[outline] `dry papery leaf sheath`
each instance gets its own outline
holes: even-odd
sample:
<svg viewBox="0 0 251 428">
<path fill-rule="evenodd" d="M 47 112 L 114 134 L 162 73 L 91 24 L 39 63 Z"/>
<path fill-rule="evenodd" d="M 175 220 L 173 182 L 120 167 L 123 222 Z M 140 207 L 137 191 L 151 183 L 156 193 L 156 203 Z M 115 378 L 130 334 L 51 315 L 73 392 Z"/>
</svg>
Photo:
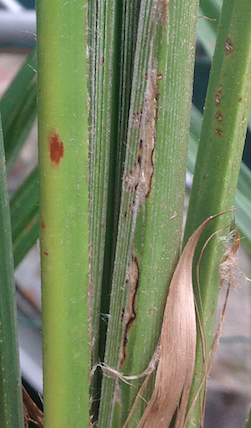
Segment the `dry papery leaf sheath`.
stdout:
<svg viewBox="0 0 251 428">
<path fill-rule="evenodd" d="M 185 428 L 186 422 L 186 412 L 193 376 L 195 362 L 196 344 L 196 315 L 192 282 L 192 265 L 194 253 L 198 240 L 202 232 L 206 225 L 221 214 L 215 216 L 211 216 L 199 226 L 190 238 L 181 256 L 174 273 L 171 283 L 165 309 L 160 341 L 159 360 L 154 391 L 145 411 L 139 423 L 138 428 L 167 428 L 171 422 L 175 412 L 177 411 L 176 415 L 175 428 Z"/>
<path fill-rule="evenodd" d="M 44 426 L 44 421 L 43 412 L 39 409 L 35 403 L 31 398 L 27 392 L 24 387 L 22 387 L 23 397 L 24 418 L 25 422 L 25 428 L 28 428 L 29 424 L 29 422 L 32 422 L 36 424 L 39 428 L 43 428 Z"/>
</svg>

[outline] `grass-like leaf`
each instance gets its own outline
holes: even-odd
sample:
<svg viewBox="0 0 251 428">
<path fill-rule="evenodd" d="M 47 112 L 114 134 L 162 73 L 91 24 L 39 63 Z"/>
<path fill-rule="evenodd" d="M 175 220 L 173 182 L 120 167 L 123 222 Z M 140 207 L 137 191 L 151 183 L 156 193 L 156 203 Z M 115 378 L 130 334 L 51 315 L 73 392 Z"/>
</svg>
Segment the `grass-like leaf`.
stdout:
<svg viewBox="0 0 251 428">
<path fill-rule="evenodd" d="M 35 243 L 39 236 L 40 225 L 39 222 L 39 196 L 38 173 L 38 169 L 36 166 L 34 169 L 13 195 L 10 201 L 11 224 L 12 228 L 12 238 L 13 246 L 14 264 L 15 268 L 21 261 Z"/>
<path fill-rule="evenodd" d="M 0 404 L 1 426 L 3 428 L 13 427 L 14 428 L 23 428 L 24 424 L 22 400 L 21 387 L 21 381 L 18 352 L 17 337 L 17 328 L 15 298 L 14 269 L 12 248 L 10 215 L 6 179 L 5 161 L 3 141 L 2 129 L 0 124 L 0 219 L 0 235 L 1 239 L 0 252 L 0 354 Z"/>
<path fill-rule="evenodd" d="M 2 114 L 2 122 L 5 150 L 7 174 L 10 171 L 18 155 L 20 150 L 25 142 L 27 137 L 34 122 L 37 113 L 36 104 L 37 91 L 36 82 L 36 52 L 34 51 L 28 58 L 3 96 L 0 103 Z"/>
</svg>

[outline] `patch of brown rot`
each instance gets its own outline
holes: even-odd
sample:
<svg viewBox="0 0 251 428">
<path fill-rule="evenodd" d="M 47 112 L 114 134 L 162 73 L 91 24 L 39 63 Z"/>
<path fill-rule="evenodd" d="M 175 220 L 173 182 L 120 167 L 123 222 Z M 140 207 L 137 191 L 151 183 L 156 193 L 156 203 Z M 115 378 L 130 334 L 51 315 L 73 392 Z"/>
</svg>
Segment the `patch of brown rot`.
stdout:
<svg viewBox="0 0 251 428">
<path fill-rule="evenodd" d="M 215 130 L 215 133 L 221 137 L 223 136 L 223 131 L 221 130 Z"/>
<path fill-rule="evenodd" d="M 214 100 L 216 106 L 219 106 L 221 102 L 222 94 L 222 85 L 220 85 L 217 89 L 217 90 Z"/>
<path fill-rule="evenodd" d="M 220 113 L 216 113 L 216 117 L 217 121 L 221 122 L 223 118 L 221 114 Z"/>
<path fill-rule="evenodd" d="M 232 52 L 234 49 L 234 47 L 230 39 L 228 38 L 225 42 L 225 51 L 227 55 L 231 53 L 232 53 Z"/>
<path fill-rule="evenodd" d="M 41 228 L 44 229 L 46 228 L 46 226 L 43 220 L 41 222 Z"/>
<path fill-rule="evenodd" d="M 243 99 L 242 101 L 242 98 L 239 98 L 238 102 L 239 100 L 239 103 L 242 103 Z"/>
<path fill-rule="evenodd" d="M 45 257 L 46 256 L 49 256 L 49 253 L 48 252 L 44 252 Z"/>
<path fill-rule="evenodd" d="M 156 72 L 150 69 L 148 70 L 147 76 L 148 80 L 147 81 L 146 90 L 143 109 L 140 122 L 139 150 L 138 155 L 138 160 L 131 171 L 127 171 L 124 178 L 125 183 L 129 191 L 134 192 L 136 189 L 136 193 L 134 203 L 134 207 L 136 211 L 144 203 L 146 198 L 149 196 L 151 188 L 151 183 L 154 170 L 153 157 L 155 146 L 155 127 L 156 117 L 157 101 L 156 97 L 157 91 Z"/>
<path fill-rule="evenodd" d="M 56 133 L 54 133 L 50 138 L 49 145 L 50 153 L 50 157 L 51 161 L 57 165 L 59 165 L 60 161 L 63 157 L 64 155 L 64 145 L 62 141 L 60 141 L 60 138 L 58 134 Z"/>
<path fill-rule="evenodd" d="M 128 332 L 132 324 L 136 317 L 135 305 L 136 295 L 138 289 L 139 281 L 139 268 L 137 258 L 133 255 L 126 275 L 127 297 L 127 302 L 126 307 L 122 309 L 121 320 L 123 323 L 123 339 L 122 350 L 121 354 L 120 365 L 122 365 L 125 360 L 126 356 L 126 345 L 128 342 Z"/>
</svg>

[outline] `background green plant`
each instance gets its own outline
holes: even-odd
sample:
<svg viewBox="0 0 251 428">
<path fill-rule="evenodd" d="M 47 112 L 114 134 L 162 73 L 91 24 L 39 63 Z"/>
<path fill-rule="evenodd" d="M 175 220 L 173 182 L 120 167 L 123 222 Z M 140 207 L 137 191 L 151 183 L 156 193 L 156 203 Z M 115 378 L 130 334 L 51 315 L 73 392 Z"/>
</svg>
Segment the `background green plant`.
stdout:
<svg viewBox="0 0 251 428">
<path fill-rule="evenodd" d="M 147 367 L 158 341 L 165 301 L 171 276 L 179 255 L 184 198 L 195 38 L 194 30 L 198 12 L 198 1 L 170 1 L 168 12 L 163 1 L 160 6 L 154 0 L 124 1 L 112 0 L 75 4 L 58 0 L 52 4 L 44 0 L 38 3 L 38 52 L 39 104 L 41 219 L 48 229 L 42 228 L 43 305 L 45 372 L 45 426 L 68 426 L 73 423 L 80 427 L 88 425 L 88 340 L 91 345 L 91 413 L 93 422 L 99 420 L 99 427 L 123 426 L 140 385 L 138 380 L 131 387 L 105 375 L 95 366 L 101 361 L 126 374 L 138 374 Z M 250 100 L 250 13 L 247 0 L 240 6 L 237 1 L 230 0 L 223 9 L 202 131 L 200 113 L 192 108 L 188 168 L 193 173 L 199 136 L 201 137 L 184 242 L 206 217 L 232 207 L 238 176 Z M 11 170 L 36 115 L 35 54 L 32 54 L 2 99 L 1 106 L 7 172 Z M 132 208 L 138 191 L 129 192 L 123 180 L 124 171 L 131 171 L 138 160 L 140 129 L 134 126 L 135 116 L 143 110 L 151 66 L 158 76 L 156 94 L 158 104 L 154 156 L 154 173 L 150 194 L 135 216 Z M 38 172 L 36 168 L 11 198 L 9 215 L 4 187 L 1 199 L 2 215 L 9 225 L 1 232 L 10 246 L 10 224 L 11 218 L 14 261 L 16 267 L 39 236 L 39 206 Z M 120 368 L 123 329 L 120 319 L 127 300 L 126 277 L 131 256 L 137 257 L 140 273 L 139 291 L 135 305 L 137 316 L 128 334 L 126 359 Z M 236 220 L 249 251 L 251 247 L 250 224 L 250 170 L 242 164 L 234 203 L 242 209 L 236 212 Z M 199 13 L 217 21 L 199 18 L 198 35 L 208 55 L 212 56 L 221 5 L 220 1 L 201 1 Z M 1 274 L 1 289 L 13 305 L 13 264 L 11 252 L 2 247 L 1 257 L 9 259 L 0 265 L 7 266 Z M 209 284 L 214 273 L 219 246 L 215 240 L 202 263 L 201 283 Z M 49 158 L 49 138 L 55 133 L 60 135 L 65 145 L 65 156 L 57 171 Z M 221 147 L 219 152 L 219 133 L 215 133 L 215 96 L 220 85 L 230 89 L 222 95 L 221 115 L 232 119 L 223 122 Z M 213 295 L 207 284 L 202 290 L 203 316 L 216 307 L 218 288 L 218 281 Z M 19 380 L 15 326 L 11 331 L 3 332 L 3 343 L 7 343 L 14 356 L 15 378 Z M 15 427 L 22 427 L 19 387 L 16 396 L 10 400 L 17 411 L 15 424 L 7 404 L 5 415 Z M 10 378 L 1 382 L 7 389 L 1 395 L 3 404 L 13 389 L 14 379 Z M 144 408 L 142 400 L 128 426 L 136 427 Z M 89 213 L 90 280 L 89 299 L 87 306 L 88 238 L 88 217 Z M 205 329 L 209 351 L 212 335 L 213 317 Z M 199 424 L 201 408 L 196 406 L 192 417 L 195 424 Z M 229 223 L 229 219 L 222 219 L 206 235 Z M 122 410 L 115 399 L 118 386 L 122 392 Z M 224 52 L 228 38 L 235 48 L 229 55 Z M 87 203 L 87 163 L 89 167 L 89 210 Z M 201 373 L 194 381 L 193 395 L 197 391 L 201 378 Z M 152 378 L 144 395 L 149 399 L 153 386 Z M 9 278 L 10 292 L 6 294 L 4 287 L 6 274 Z M 89 160 L 87 153 L 87 120 L 89 120 Z M 211 263 L 205 282 L 203 264 Z M 198 344 L 197 365 L 201 371 L 202 363 Z M 87 119 L 87 86 L 89 91 L 89 119 Z M 87 44 L 89 80 L 87 84 L 86 56 Z M 69 339 L 75 330 L 77 347 Z M 45 252 L 56 256 L 51 265 Z M 14 327 L 15 314 L 12 310 L 9 316 Z M 232 89 L 236 81 L 240 82 L 235 95 Z M 236 162 L 235 174 L 232 174 L 233 158 Z M 7 173 L 2 166 L 3 184 Z M 62 356 L 62 364 L 58 371 L 57 363 Z M 200 191 L 201 185 L 205 189 L 203 197 Z M 78 185 L 82 193 L 75 192 Z M 87 333 L 89 323 L 90 339 Z"/>
</svg>

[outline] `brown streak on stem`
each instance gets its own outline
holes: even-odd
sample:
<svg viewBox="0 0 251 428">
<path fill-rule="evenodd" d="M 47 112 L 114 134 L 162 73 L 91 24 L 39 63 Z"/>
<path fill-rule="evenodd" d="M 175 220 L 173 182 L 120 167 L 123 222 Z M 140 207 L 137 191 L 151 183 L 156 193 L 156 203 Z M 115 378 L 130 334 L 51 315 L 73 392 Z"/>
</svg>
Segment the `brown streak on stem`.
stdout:
<svg viewBox="0 0 251 428">
<path fill-rule="evenodd" d="M 126 282 L 128 289 L 127 300 L 127 304 L 123 314 L 123 322 L 124 326 L 123 333 L 123 348 L 121 357 L 120 362 L 120 367 L 124 363 L 126 355 L 126 345 L 128 341 L 127 335 L 130 328 L 132 324 L 136 317 L 135 306 L 136 293 L 137 293 L 139 281 L 139 268 L 138 263 L 136 257 L 132 256 L 131 262 L 128 269 L 127 275 Z"/>
</svg>

